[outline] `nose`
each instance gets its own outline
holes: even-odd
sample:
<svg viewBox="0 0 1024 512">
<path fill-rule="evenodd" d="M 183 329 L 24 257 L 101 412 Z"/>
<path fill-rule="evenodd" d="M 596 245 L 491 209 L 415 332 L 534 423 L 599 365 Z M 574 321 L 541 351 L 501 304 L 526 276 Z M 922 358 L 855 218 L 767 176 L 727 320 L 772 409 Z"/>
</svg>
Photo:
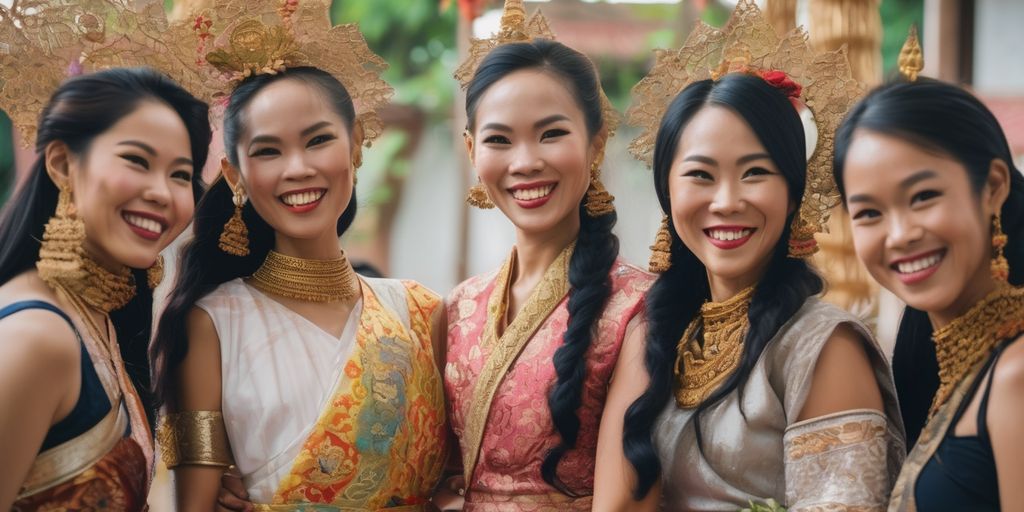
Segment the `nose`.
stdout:
<svg viewBox="0 0 1024 512">
<path fill-rule="evenodd" d="M 723 181 L 717 183 L 717 187 L 709 207 L 709 212 L 725 216 L 741 212 L 745 206 L 745 202 L 741 195 L 738 184 Z"/>
<path fill-rule="evenodd" d="M 170 189 L 168 185 L 169 177 L 161 173 L 150 173 L 154 178 L 148 184 L 142 195 L 144 200 L 161 206 L 166 206 L 170 203 L 171 197 Z"/>
<path fill-rule="evenodd" d="M 904 249 L 909 247 L 923 236 L 924 230 L 916 223 L 911 215 L 901 214 L 892 214 L 889 219 L 888 232 L 886 236 L 886 247 L 889 249 Z"/>
<path fill-rule="evenodd" d="M 545 165 L 544 160 L 540 156 L 533 145 L 529 144 L 520 144 L 519 147 L 514 149 L 508 170 L 513 174 L 532 174 L 540 172 L 544 169 Z"/>
<path fill-rule="evenodd" d="M 287 159 L 285 170 L 283 174 L 283 179 L 294 180 L 300 180 L 316 175 L 315 169 L 306 162 L 305 156 L 304 152 L 296 152 Z"/>
</svg>

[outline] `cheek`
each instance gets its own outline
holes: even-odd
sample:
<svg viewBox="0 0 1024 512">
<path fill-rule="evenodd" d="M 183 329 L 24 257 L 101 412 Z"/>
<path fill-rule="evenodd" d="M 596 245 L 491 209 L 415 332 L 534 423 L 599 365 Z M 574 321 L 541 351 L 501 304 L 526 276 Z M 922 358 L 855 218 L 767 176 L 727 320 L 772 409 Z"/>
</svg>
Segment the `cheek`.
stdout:
<svg viewBox="0 0 1024 512">
<path fill-rule="evenodd" d="M 505 173 L 504 170 L 507 169 L 507 164 L 503 153 L 485 148 L 478 148 L 475 166 L 479 179 L 486 185 L 496 187 Z"/>
</svg>

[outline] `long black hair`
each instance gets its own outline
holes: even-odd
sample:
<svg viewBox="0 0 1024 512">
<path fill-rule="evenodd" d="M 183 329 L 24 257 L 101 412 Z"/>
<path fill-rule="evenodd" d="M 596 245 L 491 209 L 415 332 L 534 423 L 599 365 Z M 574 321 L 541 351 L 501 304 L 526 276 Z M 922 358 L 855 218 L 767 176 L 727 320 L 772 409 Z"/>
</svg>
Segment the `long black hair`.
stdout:
<svg viewBox="0 0 1024 512">
<path fill-rule="evenodd" d="M 50 142 L 60 141 L 67 145 L 72 154 L 80 156 L 87 154 L 94 139 L 133 112 L 145 101 L 157 101 L 170 107 L 182 120 L 189 135 L 194 172 L 192 181 L 194 198 L 199 198 L 203 188 L 200 170 L 206 162 L 211 133 L 207 105 L 194 97 L 164 75 L 145 68 L 119 68 L 83 75 L 66 81 L 55 91 L 40 117 L 36 139 L 36 159 L 25 182 L 6 206 L 0 224 L 0 283 L 5 283 L 16 276 L 33 268 L 38 259 L 44 226 L 56 209 L 58 189 L 47 174 L 44 153 Z M 132 381 L 147 407 L 147 414 L 152 425 L 152 400 L 150 394 L 150 366 L 146 355 L 152 326 L 152 292 L 146 285 L 145 269 L 134 269 L 137 293 L 125 307 L 111 313 L 123 359 Z"/>
<path fill-rule="evenodd" d="M 157 326 L 157 330 L 150 351 L 154 372 L 154 395 L 158 408 L 173 398 L 170 394 L 173 371 L 182 361 L 188 352 L 187 315 L 199 300 L 223 283 L 253 274 L 265 260 L 275 241 L 275 231 L 254 209 L 250 201 L 242 208 L 242 218 L 248 229 L 250 255 L 241 257 L 228 254 L 219 249 L 219 238 L 225 224 L 234 212 L 233 193 L 225 179 L 219 178 L 197 204 L 193 225 L 193 239 L 183 248 L 175 282 Z M 342 119 L 351 137 L 355 121 L 355 110 L 350 94 L 338 80 L 325 71 L 312 67 L 294 67 L 274 75 L 264 74 L 251 76 L 242 81 L 232 93 L 223 120 L 224 144 L 228 161 L 238 168 L 238 141 L 247 128 L 246 108 L 259 93 L 270 84 L 283 80 L 296 80 L 314 87 L 322 93 L 333 109 Z M 356 213 L 356 196 L 354 190 L 350 201 L 338 220 L 336 230 L 339 236 L 346 231 L 353 221 Z"/>
<path fill-rule="evenodd" d="M 992 113 L 975 97 L 960 87 L 927 78 L 921 78 L 914 82 L 895 81 L 875 89 L 852 109 L 837 132 L 834 161 L 835 179 L 845 200 L 843 177 L 845 159 L 857 131 L 862 130 L 893 136 L 930 152 L 946 155 L 964 166 L 973 191 L 979 195 L 989 175 L 991 162 L 996 159 L 1002 160 L 1010 170 L 1010 191 L 1001 211 L 1002 226 L 1009 239 L 1003 253 L 1010 263 L 1009 283 L 1020 286 L 1024 280 L 1024 178 L 1015 166 L 1006 137 Z M 931 340 L 932 327 L 926 313 L 907 306 L 904 311 L 898 331 L 893 357 L 893 369 L 901 410 L 910 445 L 914 444 L 927 419 L 928 411 L 939 385 L 938 370 L 934 345 Z"/>
<path fill-rule="evenodd" d="M 677 357 L 677 345 L 690 321 L 699 315 L 701 305 L 711 297 L 706 268 L 693 252 L 684 245 L 673 228 L 670 219 L 671 249 L 671 267 L 657 279 L 646 296 L 648 328 L 645 363 L 650 379 L 647 390 L 626 410 L 623 449 L 637 473 L 636 499 L 644 497 L 659 477 L 661 468 L 652 440 L 654 423 L 671 398 L 674 363 Z M 804 132 L 799 115 L 783 93 L 760 78 L 744 74 L 730 74 L 717 81 L 705 80 L 691 84 L 672 101 L 661 122 L 656 140 L 653 169 L 654 185 L 662 209 L 672 219 L 668 179 L 682 132 L 699 110 L 710 105 L 727 108 L 741 117 L 758 137 L 785 179 L 791 204 L 798 204 L 803 195 L 806 179 L 806 153 Z M 724 383 L 697 407 L 694 417 L 698 446 L 702 443 L 700 414 L 735 390 L 740 390 L 769 342 L 783 325 L 801 308 L 807 299 L 823 289 L 823 281 L 805 261 L 787 257 L 791 223 L 798 209 L 787 216 L 784 229 L 772 252 L 768 266 L 755 290 L 748 313 L 749 325 L 738 368 Z"/>
<path fill-rule="evenodd" d="M 546 455 L 541 467 L 542 478 L 561 492 L 571 496 L 575 494 L 557 477 L 557 466 L 562 457 L 575 446 L 581 424 L 577 411 L 581 404 L 586 371 L 586 354 L 591 345 L 597 322 L 611 292 L 610 270 L 619 253 L 619 242 L 612 229 L 618 217 L 615 212 L 592 218 L 586 212 L 583 199 L 579 205 L 580 227 L 575 250 L 569 264 L 570 290 L 568 304 L 569 321 L 561 345 L 552 357 L 558 380 L 548 394 L 548 403 L 554 425 L 562 441 Z M 551 74 L 568 87 L 584 115 L 589 138 L 597 137 L 604 124 L 600 87 L 593 63 L 582 54 L 560 43 L 544 39 L 537 39 L 530 42 L 503 45 L 492 51 L 481 63 L 467 89 L 466 108 L 470 131 L 474 126 L 476 110 L 483 95 L 495 83 L 514 72 L 526 69 L 539 69 Z"/>
</svg>

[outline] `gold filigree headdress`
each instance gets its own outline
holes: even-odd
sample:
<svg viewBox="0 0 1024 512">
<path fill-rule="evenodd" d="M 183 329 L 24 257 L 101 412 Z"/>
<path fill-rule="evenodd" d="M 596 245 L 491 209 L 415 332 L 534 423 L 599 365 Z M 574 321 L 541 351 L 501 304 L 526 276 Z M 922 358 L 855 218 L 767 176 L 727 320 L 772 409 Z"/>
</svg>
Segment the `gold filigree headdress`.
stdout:
<svg viewBox="0 0 1024 512">
<path fill-rule="evenodd" d="M 835 132 L 846 112 L 863 91 L 863 85 L 853 78 L 845 49 L 817 54 L 810 47 L 806 31 L 799 27 L 780 38 L 752 0 L 740 0 L 725 26 L 720 30 L 701 23 L 691 32 L 682 48 L 675 50 L 656 50 L 654 68 L 632 89 L 636 99 L 627 114 L 630 123 L 642 128 L 644 132 L 630 143 L 630 152 L 651 166 L 657 132 L 662 118 L 672 100 L 687 86 L 697 81 L 718 78 L 733 71 L 763 75 L 775 71 L 782 71 L 802 89 L 802 103 L 812 112 L 818 133 L 817 143 L 808 163 L 806 187 L 797 217 L 793 220 L 789 254 L 794 257 L 807 257 L 817 251 L 814 233 L 826 231 L 831 210 L 840 200 L 831 170 Z"/>
<path fill-rule="evenodd" d="M 523 0 L 505 0 L 499 31 L 487 39 L 471 39 L 468 56 L 455 71 L 454 76 L 459 82 L 463 89 L 467 88 L 481 63 L 491 51 L 502 45 L 542 39 L 556 40 L 555 36 L 543 14 L 539 11 L 528 17 L 525 8 Z M 602 143 L 597 156 L 591 166 L 591 185 L 587 192 L 587 211 L 592 217 L 614 212 L 612 204 L 614 197 L 606 191 L 600 180 L 600 169 L 604 156 L 604 143 Z M 603 127 L 606 132 L 604 141 L 613 136 L 619 122 L 619 116 L 598 83 L 602 108 Z M 482 190 L 471 190 L 470 196 L 485 194 Z M 472 200 L 466 200 L 472 204 L 477 204 Z M 485 204 L 490 204 L 488 199 Z"/>
<path fill-rule="evenodd" d="M 0 6 L 0 106 L 8 115 L 21 134 L 25 145 L 30 146 L 34 143 L 39 116 L 53 93 L 67 77 L 113 67 L 148 66 L 164 73 L 187 88 L 191 88 L 191 75 L 165 55 L 165 45 L 158 37 L 167 25 L 161 1 L 101 0 L 54 0 L 32 1 L 14 0 L 10 7 Z"/>
<path fill-rule="evenodd" d="M 189 63 L 203 85 L 196 93 L 215 109 L 224 104 L 234 88 L 242 79 L 255 74 L 275 74 L 292 67 L 309 66 L 328 72 L 343 84 L 352 98 L 356 108 L 356 130 L 362 130 L 364 143 L 368 146 L 382 132 L 383 126 L 377 112 L 391 99 L 394 90 L 380 77 L 388 65 L 383 59 L 371 51 L 356 24 L 332 25 L 329 14 L 330 3 L 320 0 L 232 0 L 194 11 L 187 16 L 170 24 L 167 39 L 176 41 L 176 51 L 183 53 L 182 61 Z"/>
</svg>

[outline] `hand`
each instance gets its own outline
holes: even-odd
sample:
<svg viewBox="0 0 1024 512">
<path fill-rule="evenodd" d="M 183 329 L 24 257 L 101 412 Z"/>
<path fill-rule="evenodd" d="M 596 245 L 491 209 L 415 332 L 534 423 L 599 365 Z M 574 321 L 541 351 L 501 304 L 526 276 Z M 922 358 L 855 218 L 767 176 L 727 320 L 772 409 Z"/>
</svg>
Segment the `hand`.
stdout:
<svg viewBox="0 0 1024 512">
<path fill-rule="evenodd" d="M 461 511 L 464 506 L 465 482 L 464 477 L 460 475 L 456 475 L 449 478 L 441 485 L 435 493 L 432 499 L 432 503 L 440 510 L 444 512 L 453 511 Z"/>
<path fill-rule="evenodd" d="M 250 512 L 255 511 L 252 503 L 248 501 L 249 497 L 247 492 L 242 482 L 241 477 L 234 468 L 224 472 L 221 479 L 222 486 L 218 498 L 218 504 L 224 509 L 239 512 Z"/>
</svg>

